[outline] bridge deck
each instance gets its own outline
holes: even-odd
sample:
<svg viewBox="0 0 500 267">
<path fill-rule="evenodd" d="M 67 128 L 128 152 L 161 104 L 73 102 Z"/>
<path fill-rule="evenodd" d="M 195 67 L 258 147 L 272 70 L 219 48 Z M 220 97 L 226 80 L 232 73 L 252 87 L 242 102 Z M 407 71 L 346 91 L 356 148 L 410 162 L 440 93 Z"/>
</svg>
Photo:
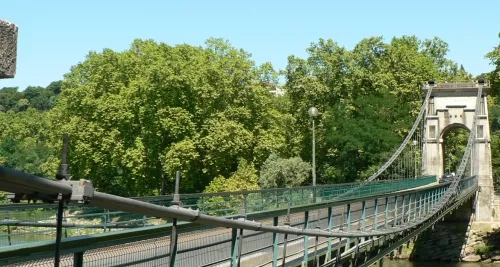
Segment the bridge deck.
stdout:
<svg viewBox="0 0 500 267">
<path fill-rule="evenodd" d="M 428 185 L 411 190 L 406 190 L 360 200 L 342 201 L 334 201 L 327 203 L 315 203 L 293 208 L 290 217 L 291 227 L 330 230 L 373 230 L 375 225 L 380 229 L 415 220 L 427 212 L 431 212 L 433 207 L 445 193 L 449 184 Z M 69 238 L 63 242 L 64 266 L 72 266 L 75 248 L 81 251 L 85 266 L 111 266 L 147 264 L 149 266 L 165 265 L 169 258 L 170 232 L 171 226 L 155 226 L 155 230 L 149 230 L 150 234 L 144 234 L 133 238 L 134 233 L 143 232 L 152 227 L 99 234 L 82 239 Z M 232 251 L 235 240 L 234 230 L 222 228 L 214 228 L 186 223 L 179 226 L 179 239 L 177 257 L 178 266 L 228 266 L 235 256 Z M 275 260 L 284 256 L 284 234 L 276 234 L 277 238 L 275 243 L 274 234 L 258 231 L 243 230 L 243 248 L 241 255 L 242 266 L 268 266 Z M 308 237 L 289 235 L 286 247 L 286 261 L 292 265 L 312 258 L 316 250 L 318 255 L 326 253 L 329 247 L 333 249 L 352 247 L 356 238 L 347 238 Z M 43 245 L 34 247 L 18 246 L 17 251 L 12 247 L 0 248 L 0 263 L 6 263 L 29 259 L 29 254 L 39 260 L 30 262 L 30 266 L 44 266 L 54 264 L 51 255 L 54 250 L 48 249 L 43 255 Z M 277 210 L 249 214 L 249 219 L 255 219 L 266 225 L 283 225 L 286 221 L 286 209 L 275 209 Z M 20 253 L 17 259 L 14 252 Z M 360 244 L 366 238 L 360 238 Z M 304 256 L 304 246 L 307 252 Z M 318 240 L 318 247 L 314 246 Z M 39 252 L 33 254 L 35 249 Z"/>
</svg>

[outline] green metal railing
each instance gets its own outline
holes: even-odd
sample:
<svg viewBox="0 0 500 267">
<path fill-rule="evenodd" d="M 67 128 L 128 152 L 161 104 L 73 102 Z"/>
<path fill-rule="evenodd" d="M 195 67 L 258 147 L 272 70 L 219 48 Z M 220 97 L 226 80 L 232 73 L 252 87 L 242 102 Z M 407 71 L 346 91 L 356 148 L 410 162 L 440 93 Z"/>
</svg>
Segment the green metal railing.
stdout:
<svg viewBox="0 0 500 267">
<path fill-rule="evenodd" d="M 195 209 L 199 209 L 201 213 L 219 216 L 232 216 L 240 214 L 244 206 L 247 214 L 305 205 L 335 200 L 345 200 L 378 195 L 427 185 L 436 181 L 435 175 L 421 178 L 371 182 L 365 184 L 357 183 L 330 185 L 319 185 L 315 187 L 308 187 L 286 188 L 233 192 L 193 194 L 180 195 L 180 199 L 183 207 Z M 57 206 L 53 204 L 15 204 L 11 205 L 0 205 L 0 247 L 47 240 L 53 240 L 55 233 Z M 80 204 L 69 204 L 65 210 L 63 228 L 64 226 L 63 238 L 93 234 L 102 232 L 164 224 L 166 220 L 130 213 L 118 211 L 112 211 Z M 164 206 L 171 206 L 172 196 L 155 196 L 151 197 L 135 198 L 137 199 Z"/>
<path fill-rule="evenodd" d="M 218 215 L 238 215 L 244 206 L 247 213 L 257 212 L 276 209 L 286 208 L 289 206 L 305 205 L 325 201 L 353 199 L 398 191 L 427 185 L 436 181 L 436 176 L 428 176 L 414 179 L 386 180 L 370 182 L 365 184 L 357 183 L 334 185 L 321 185 L 313 187 L 308 187 L 286 188 L 265 190 L 242 192 L 228 192 L 217 194 L 208 194 L 189 196 L 185 196 L 181 198 L 182 206 L 200 210 L 203 214 Z"/>
<path fill-rule="evenodd" d="M 91 236 L 65 239 L 62 244 L 62 266 L 127 266 L 137 264 L 146 264 L 150 266 L 165 266 L 174 252 L 177 266 L 211 266 L 219 264 L 227 264 L 234 265 L 239 259 L 243 266 L 262 266 L 270 264 L 277 266 L 284 258 L 287 264 L 299 264 L 315 260 L 330 261 L 338 255 L 355 255 L 351 248 L 364 240 L 357 238 L 345 239 L 320 237 L 320 238 L 243 230 L 240 240 L 237 229 L 215 228 L 213 226 L 195 225 L 191 223 L 178 223 L 178 248 L 175 252 L 169 251 L 171 225 L 154 226 L 117 232 L 95 234 Z M 446 183 L 424 188 L 361 197 L 338 201 L 332 200 L 300 205 L 291 208 L 287 217 L 287 209 L 282 208 L 248 214 L 248 219 L 260 221 L 264 225 L 289 225 L 296 228 L 315 228 L 325 230 L 375 230 L 408 223 L 432 212 L 434 207 L 438 205 L 450 184 Z M 0 248 L 0 265 L 28 261 L 30 266 L 50 266 L 53 262 L 53 251 L 54 241 L 41 242 Z M 470 197 L 470 192 L 477 189 L 477 179 L 474 177 L 461 181 L 460 193 L 457 200 L 461 201 L 465 197 Z M 240 249 L 237 242 L 243 242 Z"/>
</svg>

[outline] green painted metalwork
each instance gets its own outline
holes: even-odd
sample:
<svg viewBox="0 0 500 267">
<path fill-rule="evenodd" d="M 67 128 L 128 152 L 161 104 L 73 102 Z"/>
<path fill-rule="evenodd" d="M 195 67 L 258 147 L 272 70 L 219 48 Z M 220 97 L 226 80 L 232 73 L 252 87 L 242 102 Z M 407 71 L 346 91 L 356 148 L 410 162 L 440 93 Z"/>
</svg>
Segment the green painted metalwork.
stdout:
<svg viewBox="0 0 500 267">
<path fill-rule="evenodd" d="M 431 208 L 435 208 L 434 207 L 436 204 L 438 200 L 437 197 L 437 190 L 432 190 L 433 198 L 433 203 Z"/>
<path fill-rule="evenodd" d="M 427 208 L 428 192 L 424 192 L 423 195 L 423 210 L 422 214 L 425 214 L 427 212 Z"/>
<path fill-rule="evenodd" d="M 341 201 L 379 195 L 413 188 L 429 184 L 435 181 L 435 176 L 415 179 L 409 179 L 382 181 L 377 181 L 364 184 L 357 183 L 333 185 L 318 185 L 314 187 L 285 188 L 240 192 L 213 193 L 207 194 L 188 194 L 179 196 L 185 208 L 199 209 L 203 214 L 231 216 L 238 214 L 242 207 L 243 198 L 248 213 L 279 210 L 287 207 L 289 202 L 292 206 L 301 206 L 316 203 L 323 203 L 333 201 Z M 117 211 L 106 210 L 79 204 L 69 204 L 66 209 L 68 215 L 64 217 L 67 222 L 75 221 L 82 222 L 89 221 L 89 223 L 73 223 L 74 226 L 64 226 L 64 230 L 95 229 L 86 231 L 71 231 L 67 235 L 79 235 L 87 233 L 97 233 L 98 228 L 102 231 L 140 227 L 146 227 L 158 222 L 157 218 Z M 12 225 L 16 225 L 16 230 L 11 233 L 0 233 L 0 246 L 9 245 L 8 241 L 12 235 L 16 234 L 16 241 L 11 241 L 11 245 L 52 239 L 47 233 L 54 231 L 49 228 L 38 230 L 30 226 L 18 225 L 24 223 L 43 223 L 53 221 L 52 217 L 56 212 L 56 205 L 50 204 L 17 204 L 13 205 L 0 205 L 0 217 L 5 213 L 9 212 L 8 218 L 12 221 Z M 172 196 L 158 196 L 154 197 L 133 198 L 160 205 L 169 206 L 172 202 Z M 317 202 L 312 201 L 315 192 Z M 0 224 L 6 225 L 7 222 L 0 220 Z M 101 223 L 95 223 L 96 219 Z M 19 236 L 25 236 L 22 240 Z"/>
<path fill-rule="evenodd" d="M 365 230 L 366 222 L 366 201 L 362 201 L 362 207 L 361 224 L 361 230 L 363 231 Z M 362 237 L 361 240 L 364 241 L 364 237 Z"/>
<path fill-rule="evenodd" d="M 238 247 L 238 235 L 237 230 L 239 229 L 234 228 L 232 229 L 231 242 L 231 266 L 233 267 L 237 267 L 237 263 Z"/>
<path fill-rule="evenodd" d="M 384 222 L 386 229 L 388 225 L 389 211 L 389 201 L 388 203 L 389 197 L 386 197 L 385 200 L 385 217 Z"/>
<path fill-rule="evenodd" d="M 81 252 L 76 252 L 78 253 L 74 253 L 73 264 L 74 267 L 83 267 L 83 254 L 85 253 Z"/>
<path fill-rule="evenodd" d="M 411 221 L 412 219 L 412 203 L 413 205 L 412 201 L 412 199 L 414 203 L 414 194 L 409 194 L 408 207 L 408 221 Z"/>
<path fill-rule="evenodd" d="M 278 265 L 278 261 L 279 243 L 279 237 L 278 233 L 273 233 L 273 267 L 277 267 Z M 279 218 L 280 217 L 274 217 L 273 220 L 273 226 L 278 226 Z"/>
<path fill-rule="evenodd" d="M 379 198 L 375 199 L 374 206 L 374 221 L 373 228 L 375 231 L 378 227 L 378 199 Z"/>
<path fill-rule="evenodd" d="M 100 248 L 123 244 L 140 240 L 148 240 L 155 237 L 168 236 L 169 232 L 168 226 L 156 226 L 127 230 L 119 232 L 103 233 L 87 238 L 71 238 L 63 240 L 62 249 L 63 255 L 70 253 L 74 253 L 73 260 L 78 253 Z M 53 253 L 53 242 L 45 242 L 44 245 L 39 244 L 26 247 L 21 246 L 0 248 L 0 265 L 5 264 L 2 260 L 6 257 L 16 257 L 26 259 L 42 259 L 44 254 L 50 257 Z M 185 259 L 188 251 L 195 251 L 203 249 L 207 249 L 218 244 L 226 244 L 230 243 L 234 253 L 234 248 L 238 247 L 238 239 L 235 237 L 222 240 L 216 239 L 210 240 L 210 235 L 200 234 L 194 236 L 211 243 L 198 242 L 194 247 L 184 248 L 179 250 L 180 255 L 184 255 L 178 261 Z M 294 214 L 298 214 L 306 208 L 309 212 L 329 207 L 347 206 L 349 211 L 347 213 L 347 222 L 352 222 L 352 215 L 350 203 L 359 202 L 367 199 L 348 202 L 340 201 L 339 202 L 321 203 L 312 204 L 306 207 L 298 207 L 292 208 Z M 117 266 L 124 266 L 132 263 L 148 263 L 151 261 L 156 261 L 169 256 L 168 251 L 164 250 L 160 254 L 156 255 L 144 256 L 137 258 L 130 257 L 127 262 L 111 264 Z M 249 215 L 249 219 L 258 219 L 262 220 L 268 218 L 273 219 L 286 214 L 286 209 L 280 210 L 268 211 L 253 215 Z M 185 233 L 197 231 L 204 229 L 205 233 L 209 233 L 210 227 L 206 226 L 196 226 L 192 224 L 180 222 L 178 226 L 180 232 Z M 415 197 L 410 196 L 409 204 L 414 198 L 416 201 L 416 192 L 423 192 L 422 196 L 428 196 L 431 191 L 437 192 L 442 191 L 441 188 L 447 188 L 449 185 L 439 185 L 439 186 L 406 192 L 408 194 L 413 194 Z M 376 203 L 375 207 L 378 207 L 378 199 L 386 198 L 386 206 L 390 205 L 388 199 L 399 193 L 394 193 L 388 196 L 377 196 L 372 203 Z M 233 260 L 227 254 L 226 258 L 218 258 L 213 260 L 212 263 L 216 262 L 223 263 Z M 461 189 L 466 190 L 469 184 L 474 190 L 472 181 L 463 181 Z M 246 255 L 252 255 L 258 250 L 253 250 L 242 253 L 242 258 Z M 272 244 L 268 243 L 261 248 L 274 248 L 275 239 Z M 259 266 L 263 265 L 265 261 L 258 264 L 250 264 L 246 262 L 249 266 Z M 291 226 L 299 225 L 303 222 L 292 222 Z M 206 262 L 195 265 L 204 266 L 208 265 Z M 341 225 L 332 225 L 331 227 L 337 229 Z M 238 233 L 233 231 L 229 230 L 229 235 Z M 333 217 L 334 210 L 332 214 L 328 214 L 328 217 Z M 306 246 L 305 252 L 312 247 Z M 256 237 L 264 233 L 255 233 Z M 179 262 L 179 266 L 188 266 L 182 264 Z M 342 226 L 346 221 L 342 220 Z M 354 222 L 355 220 L 360 217 L 354 217 Z M 378 208 L 375 208 L 378 215 Z M 351 223 L 348 223 L 348 230 Z M 357 247 L 356 252 L 360 252 Z M 411 203 L 408 209 L 411 209 Z M 385 211 L 382 211 L 381 217 Z M 294 241 L 298 239 L 291 239 Z"/>
<path fill-rule="evenodd" d="M 328 211 L 327 209 L 328 215 L 328 226 L 327 230 L 330 231 L 332 230 L 333 216 L 333 211 L 332 207 L 328 207 Z M 332 243 L 332 237 L 328 237 L 328 241 L 327 252 L 325 259 L 325 262 L 329 261 L 331 259 Z"/>
<path fill-rule="evenodd" d="M 351 229 L 351 203 L 347 204 L 347 208 L 346 212 L 347 214 L 346 221 L 347 231 L 350 231 Z M 345 250 L 349 249 L 350 247 L 350 238 L 348 238 L 347 237 L 346 242 L 347 240 Z"/>
<path fill-rule="evenodd" d="M 432 209 L 433 201 L 433 190 L 430 190 L 428 193 L 428 201 L 427 212 L 428 212 Z"/>
<path fill-rule="evenodd" d="M 404 224 L 405 210 L 405 195 L 403 195 L 402 198 L 402 212 L 401 221 L 401 225 Z"/>
<path fill-rule="evenodd" d="M 422 199 L 422 194 L 419 193 L 418 196 L 418 200 L 419 198 L 418 203 L 418 217 L 422 216 L 421 215 Z"/>
<path fill-rule="evenodd" d="M 175 267 L 177 266 L 178 242 L 177 223 L 177 222 L 176 218 L 175 220 L 174 218 L 171 230 L 170 243 L 170 247 L 169 266 L 171 267 Z"/>
<path fill-rule="evenodd" d="M 395 204 L 394 209 L 393 222 L 393 226 L 396 226 L 397 225 L 398 215 L 398 196 L 395 196 L 394 198 Z"/>
<path fill-rule="evenodd" d="M 361 229 L 364 230 L 365 230 L 366 222 L 366 201 L 362 201 L 362 218 L 361 216 L 362 224 Z"/>
<path fill-rule="evenodd" d="M 309 242 L 309 236 L 304 236 L 304 249 L 303 262 L 303 266 L 305 262 L 306 266 L 307 266 L 308 261 L 308 257 L 309 253 L 308 254 Z M 309 229 L 310 225 L 309 211 L 305 211 L 304 214 L 304 229 Z"/>
</svg>

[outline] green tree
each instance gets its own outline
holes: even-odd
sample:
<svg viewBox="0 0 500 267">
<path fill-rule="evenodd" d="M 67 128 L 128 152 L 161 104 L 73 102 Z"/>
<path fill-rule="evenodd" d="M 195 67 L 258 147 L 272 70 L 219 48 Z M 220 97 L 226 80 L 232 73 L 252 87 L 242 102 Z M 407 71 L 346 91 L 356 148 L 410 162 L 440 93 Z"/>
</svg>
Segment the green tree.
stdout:
<svg viewBox="0 0 500 267">
<path fill-rule="evenodd" d="M 13 109 L 17 104 L 19 100 L 23 98 L 23 94 L 20 92 L 18 92 L 18 87 L 5 87 L 1 89 L 0 90 L 0 101 L 1 111 L 7 111 Z"/>
<path fill-rule="evenodd" d="M 240 160 L 237 171 L 232 175 L 228 178 L 224 178 L 223 176 L 219 176 L 212 180 L 209 185 L 205 188 L 204 192 L 207 193 L 226 192 L 243 191 L 256 190 L 260 189 L 258 182 L 258 178 L 257 171 L 253 165 L 244 160 Z"/>
<path fill-rule="evenodd" d="M 5 113 L 0 113 L 0 157 L 3 165 L 10 168 L 45 177 L 52 178 L 57 170 L 57 165 L 49 165 L 50 159 L 55 160 L 55 151 L 49 142 L 49 135 L 48 130 L 51 126 L 46 113 L 29 107 L 26 111 L 16 113 L 12 110 Z"/>
<path fill-rule="evenodd" d="M 259 68 L 250 59 L 250 54 L 243 50 L 234 48 L 226 41 L 219 39 L 208 39 L 204 48 L 185 45 L 172 46 L 147 40 L 135 40 L 127 51 L 121 52 L 105 49 L 101 53 L 91 52 L 83 62 L 75 66 L 65 77 L 56 107 L 51 112 L 51 119 L 54 123 L 52 144 L 55 148 L 63 132 L 69 132 L 71 141 L 71 172 L 74 176 L 92 179 L 99 190 L 133 196 L 168 191 L 174 180 L 174 173 L 178 170 L 182 171 L 186 191 L 200 191 L 216 176 L 228 177 L 238 169 L 238 157 L 259 165 L 274 150 L 286 151 L 285 132 L 274 128 L 281 123 L 281 112 L 273 108 L 269 91 L 263 84 L 263 80 L 276 77 L 270 64 Z M 280 140 L 277 145 L 261 146 L 260 140 Z"/>
<path fill-rule="evenodd" d="M 456 172 L 458 168 L 463 155 L 466 149 L 467 142 L 469 135 L 469 131 L 463 128 L 459 128 L 448 133 L 449 134 L 445 137 L 444 146 L 444 154 L 445 172 L 451 173 L 452 172 Z"/>
<path fill-rule="evenodd" d="M 390 42 L 384 44 L 382 36 L 363 39 L 351 50 L 340 46 L 332 40 L 321 39 L 307 49 L 309 55 L 305 60 L 290 55 L 285 73 L 287 96 L 290 102 L 288 112 L 294 119 L 295 128 L 300 139 L 300 156 L 310 162 L 311 157 L 311 122 L 307 113 L 308 107 L 315 106 L 321 111 L 316 119 L 316 150 L 319 182 L 340 182 L 364 179 L 386 159 L 407 133 L 419 109 L 423 95 L 420 86 L 423 82 L 433 78 L 439 81 L 457 81 L 471 77 L 455 63 L 447 59 L 448 45 L 440 39 L 420 40 L 414 36 L 393 37 Z"/>
<path fill-rule="evenodd" d="M 55 96 L 52 90 L 51 89 L 47 89 L 39 86 L 28 86 L 23 92 L 24 98 L 25 98 L 29 101 L 30 105 L 31 106 L 39 110 L 47 110 L 51 109 L 54 105 L 54 101 L 53 97 Z"/>
<path fill-rule="evenodd" d="M 262 166 L 260 172 L 259 183 L 262 188 L 276 188 L 300 186 L 311 174 L 311 165 L 298 157 L 283 159 L 274 154 L 271 154 Z"/>
<path fill-rule="evenodd" d="M 62 80 L 57 80 L 59 81 L 54 81 L 49 84 L 46 88 L 47 91 L 52 92 L 53 95 L 59 95 L 61 92 L 62 84 Z"/>
</svg>

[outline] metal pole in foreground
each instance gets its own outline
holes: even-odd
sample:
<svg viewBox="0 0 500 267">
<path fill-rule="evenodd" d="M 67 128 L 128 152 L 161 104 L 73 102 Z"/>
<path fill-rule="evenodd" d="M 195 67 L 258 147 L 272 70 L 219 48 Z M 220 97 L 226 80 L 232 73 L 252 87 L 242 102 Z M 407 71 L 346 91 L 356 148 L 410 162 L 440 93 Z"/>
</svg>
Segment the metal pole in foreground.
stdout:
<svg viewBox="0 0 500 267">
<path fill-rule="evenodd" d="M 60 248 L 61 244 L 62 228 L 62 217 L 64 206 L 64 202 L 61 195 L 61 199 L 59 199 L 58 207 L 57 220 L 56 242 L 55 261 L 54 265 L 55 267 L 59 267 L 60 261 Z"/>
<path fill-rule="evenodd" d="M 287 243 L 288 235 L 286 232 L 284 236 L 283 248 L 282 265 L 280 266 L 284 267 L 286 262 L 286 257 Z M 291 223 L 290 218 L 290 202 L 288 203 L 287 214 L 284 225 L 288 227 L 290 227 Z"/>
<path fill-rule="evenodd" d="M 64 209 L 64 196 L 60 193 L 58 204 L 57 222 L 56 235 L 56 244 L 55 257 L 54 266 L 59 267 L 60 263 L 60 250 L 62 234 L 62 225 Z M 61 162 L 59 171 L 55 178 L 58 180 L 67 180 L 69 175 L 67 171 L 68 163 L 67 165 L 68 134 L 64 133 L 63 137 L 62 154 Z"/>
<path fill-rule="evenodd" d="M 173 219 L 172 229 L 171 233 L 170 250 L 169 264 L 168 266 L 172 267 L 176 266 L 177 248 L 177 230 L 176 232 L 177 219 Z M 172 206 L 180 206 L 179 186 L 180 182 L 180 171 L 177 171 L 176 174 L 175 188 Z"/>
</svg>

